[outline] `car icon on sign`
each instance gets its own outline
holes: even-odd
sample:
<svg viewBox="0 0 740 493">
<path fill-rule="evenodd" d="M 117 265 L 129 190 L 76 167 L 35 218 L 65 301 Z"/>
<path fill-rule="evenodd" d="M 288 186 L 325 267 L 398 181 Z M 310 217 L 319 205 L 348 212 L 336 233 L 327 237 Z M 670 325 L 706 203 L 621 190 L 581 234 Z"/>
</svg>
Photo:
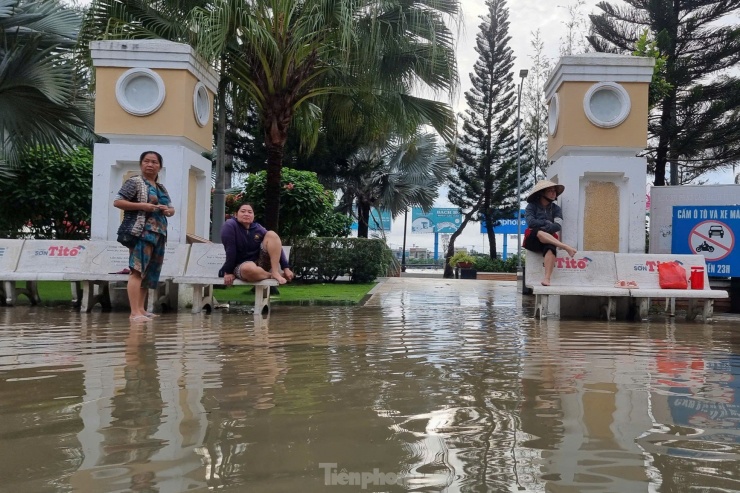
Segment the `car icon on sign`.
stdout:
<svg viewBox="0 0 740 493">
<path fill-rule="evenodd" d="M 715 235 L 719 235 L 720 238 L 723 238 L 724 234 L 724 231 L 721 225 L 714 225 L 710 226 L 708 231 L 708 235 L 710 238 Z"/>
</svg>

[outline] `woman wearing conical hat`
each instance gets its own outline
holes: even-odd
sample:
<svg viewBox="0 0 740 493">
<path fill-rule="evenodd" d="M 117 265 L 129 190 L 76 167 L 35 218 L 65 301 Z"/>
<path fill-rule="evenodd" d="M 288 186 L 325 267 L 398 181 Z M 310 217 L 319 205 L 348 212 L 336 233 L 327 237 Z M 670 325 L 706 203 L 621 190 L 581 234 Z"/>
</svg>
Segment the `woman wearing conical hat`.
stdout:
<svg viewBox="0 0 740 493">
<path fill-rule="evenodd" d="M 529 251 L 542 254 L 544 258 L 545 276 L 541 283 L 545 286 L 549 286 L 556 259 L 556 248 L 564 250 L 572 257 L 577 253 L 576 249 L 560 241 L 558 234 L 561 230 L 563 221 L 562 210 L 554 201 L 564 192 L 564 186 L 547 180 L 542 180 L 537 183 L 527 198 L 528 204 L 525 211 L 525 216 L 527 223 L 524 240 L 522 246 Z"/>
</svg>

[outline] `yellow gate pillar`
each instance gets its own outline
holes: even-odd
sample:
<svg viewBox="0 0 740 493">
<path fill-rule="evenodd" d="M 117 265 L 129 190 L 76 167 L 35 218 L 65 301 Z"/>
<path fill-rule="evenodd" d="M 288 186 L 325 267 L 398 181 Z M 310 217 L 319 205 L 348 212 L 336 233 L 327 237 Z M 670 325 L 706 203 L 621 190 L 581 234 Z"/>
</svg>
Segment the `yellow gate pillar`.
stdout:
<svg viewBox="0 0 740 493">
<path fill-rule="evenodd" d="M 562 57 L 545 85 L 545 94 L 549 107 L 548 159 L 552 162 L 547 171 L 548 179 L 566 186 L 566 192 L 559 200 L 564 216 L 563 240 L 581 250 L 592 250 L 637 253 L 644 252 L 647 172 L 645 158 L 638 155 L 647 147 L 648 91 L 653 72 L 654 59 L 650 58 L 598 53 Z"/>
<path fill-rule="evenodd" d="M 218 78 L 214 70 L 200 60 L 190 46 L 163 40 L 92 41 L 91 48 L 96 80 L 95 132 L 108 139 L 108 144 L 95 144 L 93 168 L 93 201 L 91 221 L 91 239 L 115 240 L 121 213 L 112 206 L 114 196 L 126 178 L 139 173 L 138 159 L 141 153 L 148 150 L 159 152 L 163 158 L 163 167 L 159 179 L 167 188 L 178 214 L 169 220 L 168 242 L 184 243 L 188 233 L 208 238 L 210 217 L 211 161 L 202 156 L 203 152 L 212 150 L 213 136 L 213 96 L 217 92 Z"/>
</svg>

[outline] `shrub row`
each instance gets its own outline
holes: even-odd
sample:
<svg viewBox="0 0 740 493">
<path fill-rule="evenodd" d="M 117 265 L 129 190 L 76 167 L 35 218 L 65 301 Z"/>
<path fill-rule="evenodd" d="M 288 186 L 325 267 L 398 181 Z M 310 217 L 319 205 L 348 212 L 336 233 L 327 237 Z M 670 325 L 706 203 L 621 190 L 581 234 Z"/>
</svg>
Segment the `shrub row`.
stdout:
<svg viewBox="0 0 740 493">
<path fill-rule="evenodd" d="M 507 272 L 512 273 L 517 271 L 517 255 L 511 255 L 505 261 L 499 258 L 495 259 L 492 259 L 488 256 L 477 256 L 474 263 L 474 268 L 479 272 Z"/>
<path fill-rule="evenodd" d="M 392 261 L 392 253 L 383 240 L 377 239 L 322 237 L 297 238 L 292 244 L 291 253 L 291 265 L 296 276 L 304 281 L 334 282 L 340 276 L 349 276 L 351 282 L 370 282 L 387 273 Z"/>
</svg>

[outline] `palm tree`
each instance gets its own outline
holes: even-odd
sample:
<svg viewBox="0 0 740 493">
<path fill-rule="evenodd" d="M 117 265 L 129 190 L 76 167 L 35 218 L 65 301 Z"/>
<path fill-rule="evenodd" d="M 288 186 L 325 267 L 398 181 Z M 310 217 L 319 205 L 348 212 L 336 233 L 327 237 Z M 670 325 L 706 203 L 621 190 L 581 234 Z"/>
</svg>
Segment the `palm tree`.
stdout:
<svg viewBox="0 0 740 493">
<path fill-rule="evenodd" d="M 448 105 L 409 95 L 414 84 L 441 91 L 448 91 L 457 84 L 453 37 L 443 20 L 458 15 L 459 0 L 393 0 L 386 2 L 354 0 L 214 0 L 191 12 L 186 25 L 197 36 L 193 42 L 199 51 L 215 62 L 234 84 L 247 95 L 259 114 L 267 154 L 266 227 L 276 229 L 279 219 L 280 174 L 289 129 L 293 126 L 301 137 L 302 145 L 309 149 L 315 144 L 322 124 L 321 102 L 330 95 L 340 95 L 349 99 L 375 101 L 375 106 L 384 108 L 388 119 L 404 120 L 408 128 L 416 128 L 421 122 L 430 124 L 448 140 L 453 134 L 454 117 Z M 145 26 L 151 33 L 182 18 L 171 19 L 164 12 L 162 20 L 155 22 L 153 13 L 138 8 L 138 12 L 146 12 L 146 18 L 137 21 L 132 13 L 116 14 L 122 25 L 132 25 L 136 35 L 146 35 Z M 96 0 L 97 4 L 116 5 L 125 10 L 127 5 L 141 6 L 142 0 Z M 101 31 L 116 23 L 110 17 L 98 16 L 95 20 Z M 343 116 L 351 114 L 352 109 L 347 106 Z M 172 31 L 162 28 L 169 35 Z"/>
<path fill-rule="evenodd" d="M 451 165 L 451 161 L 442 147 L 438 145 L 436 135 L 429 133 L 417 133 L 411 139 L 402 140 L 397 138 L 388 142 L 382 147 L 367 147 L 359 150 L 347 161 L 347 165 L 337 176 L 342 193 L 339 210 L 346 213 L 353 213 L 353 206 L 357 206 L 358 222 L 358 237 L 368 237 L 370 211 L 372 207 L 389 211 L 394 218 L 414 205 L 426 210 L 430 209 L 438 194 L 438 188 L 446 179 Z"/>
<path fill-rule="evenodd" d="M 47 145 L 60 149 L 68 148 L 88 137 L 92 127 L 92 114 L 89 100 L 78 91 L 82 78 L 76 67 L 73 53 L 81 20 L 80 14 L 55 0 L 32 2 L 21 0 L 0 0 L 0 172 L 9 173 L 8 165 L 18 165 L 21 151 L 26 148 Z"/>
<path fill-rule="evenodd" d="M 310 149 L 316 142 L 321 122 L 321 100 L 331 94 L 349 97 L 366 97 L 372 93 L 383 108 L 396 108 L 388 116 L 406 119 L 413 124 L 424 121 L 433 125 L 443 134 L 451 134 L 452 116 L 444 105 L 436 105 L 408 95 L 409 83 L 414 80 L 439 88 L 451 86 L 450 66 L 455 67 L 451 41 L 432 9 L 441 3 L 435 1 L 403 2 L 409 11 L 384 4 L 355 0 L 264 0 L 250 3 L 242 10 L 247 26 L 239 31 L 240 40 L 237 51 L 228 50 L 225 59 L 232 69 L 232 80 L 251 97 L 260 116 L 267 156 L 266 213 L 265 221 L 268 228 L 277 228 L 279 218 L 280 176 L 289 130 L 295 123 L 303 145 Z M 404 62 L 391 67 L 391 55 Z M 210 30 L 210 37 L 226 39 Z M 387 72 L 380 82 L 375 74 Z M 446 56 L 444 62 L 437 60 L 441 53 Z M 411 65 L 407 59 L 422 60 Z M 393 72 L 401 66 L 406 72 Z"/>
</svg>

